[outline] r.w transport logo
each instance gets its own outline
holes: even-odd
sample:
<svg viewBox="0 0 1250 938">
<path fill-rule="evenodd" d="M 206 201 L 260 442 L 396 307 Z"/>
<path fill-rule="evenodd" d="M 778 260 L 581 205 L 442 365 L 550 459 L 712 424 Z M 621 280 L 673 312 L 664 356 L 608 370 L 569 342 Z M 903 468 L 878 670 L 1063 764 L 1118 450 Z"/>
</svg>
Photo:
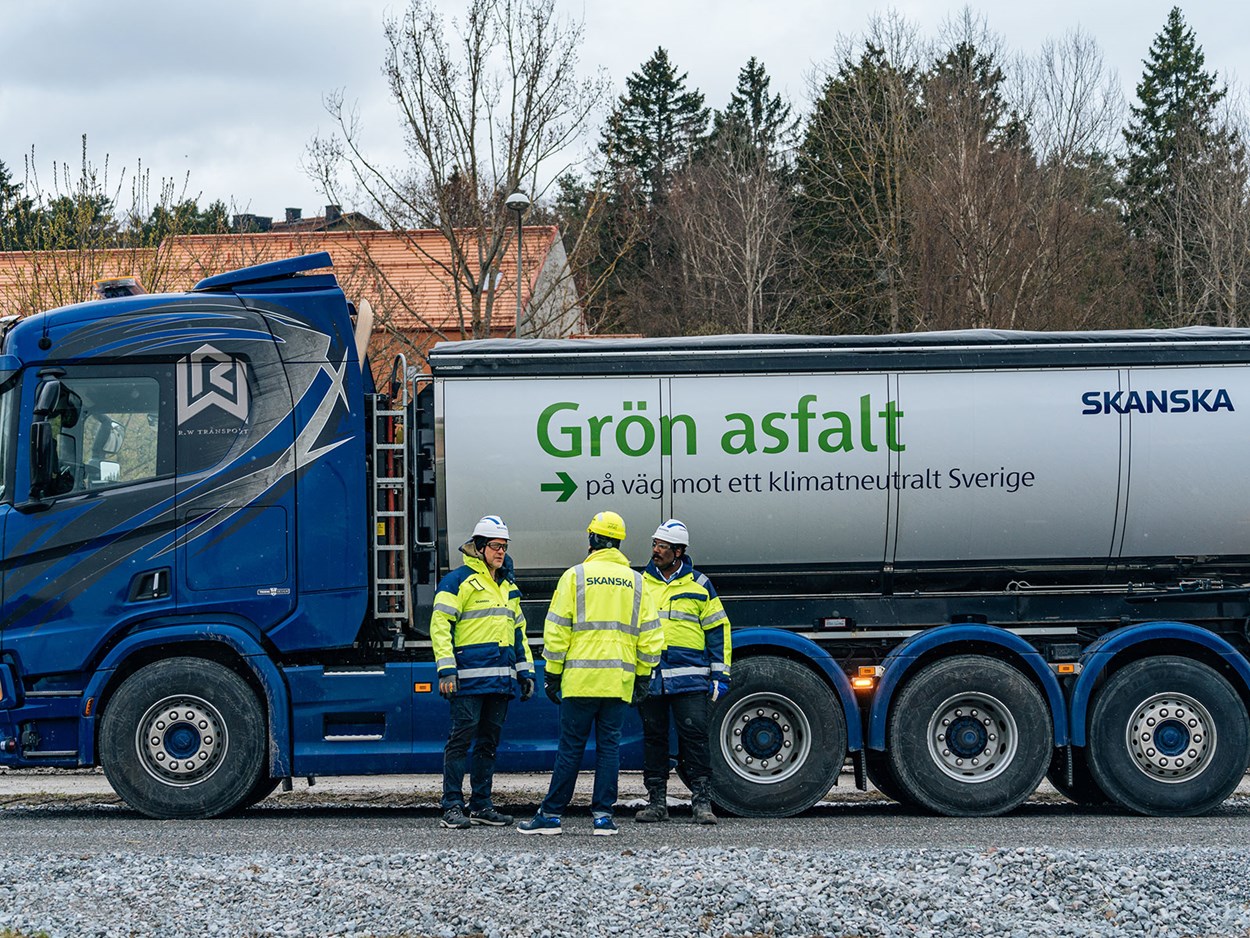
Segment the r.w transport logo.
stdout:
<svg viewBox="0 0 1250 938">
<path fill-rule="evenodd" d="M 180 360 L 177 370 L 177 416 L 179 424 L 183 424 L 201 412 L 211 407 L 216 407 L 241 420 L 247 420 L 249 409 L 249 398 L 245 362 L 223 353 L 211 345 L 206 344 Z"/>
</svg>

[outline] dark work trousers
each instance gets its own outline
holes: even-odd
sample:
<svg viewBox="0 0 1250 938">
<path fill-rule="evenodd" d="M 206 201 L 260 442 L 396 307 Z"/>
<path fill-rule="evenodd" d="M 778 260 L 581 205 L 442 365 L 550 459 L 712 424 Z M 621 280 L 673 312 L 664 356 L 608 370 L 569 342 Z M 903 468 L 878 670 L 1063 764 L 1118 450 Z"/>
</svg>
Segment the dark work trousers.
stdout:
<svg viewBox="0 0 1250 938">
<path fill-rule="evenodd" d="M 595 772 L 591 806 L 593 817 L 611 817 L 617 796 L 619 769 L 619 740 L 628 705 L 619 698 L 563 697 L 560 707 L 560 731 L 556 761 L 547 795 L 540 807 L 541 814 L 552 817 L 561 816 L 572 798 L 578 773 L 592 727 L 595 731 L 596 743 Z"/>
<path fill-rule="evenodd" d="M 709 697 L 701 691 L 681 694 L 662 694 L 648 696 L 639 706 L 643 729 L 644 755 L 644 783 L 648 788 L 665 783 L 669 774 L 670 756 L 670 711 L 677 730 L 679 758 L 684 765 L 690 781 L 711 778 L 708 737 L 709 721 Z"/>
<path fill-rule="evenodd" d="M 445 749 L 442 806 L 444 811 L 455 805 L 464 806 L 463 786 L 468 750 L 472 742 L 473 748 L 470 772 L 471 793 L 469 811 L 480 811 L 492 806 L 491 795 L 497 748 L 511 697 L 503 694 L 467 695 L 457 693 L 450 698 L 451 729 Z"/>
</svg>

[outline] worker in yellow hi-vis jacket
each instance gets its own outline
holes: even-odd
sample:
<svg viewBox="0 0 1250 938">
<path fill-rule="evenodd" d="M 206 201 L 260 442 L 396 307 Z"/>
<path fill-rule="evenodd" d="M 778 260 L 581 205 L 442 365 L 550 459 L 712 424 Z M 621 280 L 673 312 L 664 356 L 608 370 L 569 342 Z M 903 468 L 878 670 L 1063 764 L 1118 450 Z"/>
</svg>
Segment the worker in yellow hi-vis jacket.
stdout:
<svg viewBox="0 0 1250 938">
<path fill-rule="evenodd" d="M 598 512 L 588 526 L 589 554 L 585 561 L 565 571 L 559 581 L 544 624 L 545 691 L 560 707 L 560 734 L 556 761 L 546 798 L 534 818 L 517 826 L 525 834 L 561 834 L 561 816 L 573 795 L 577 774 L 592 727 L 596 735 L 596 764 L 592 799 L 593 835 L 614 835 L 619 832 L 612 815 L 618 788 L 620 734 L 628 705 L 644 699 L 652 670 L 658 663 L 665 644 L 654 602 L 645 592 L 641 574 L 633 571 L 619 547 L 626 534 L 625 523 L 617 512 Z"/>
</svg>

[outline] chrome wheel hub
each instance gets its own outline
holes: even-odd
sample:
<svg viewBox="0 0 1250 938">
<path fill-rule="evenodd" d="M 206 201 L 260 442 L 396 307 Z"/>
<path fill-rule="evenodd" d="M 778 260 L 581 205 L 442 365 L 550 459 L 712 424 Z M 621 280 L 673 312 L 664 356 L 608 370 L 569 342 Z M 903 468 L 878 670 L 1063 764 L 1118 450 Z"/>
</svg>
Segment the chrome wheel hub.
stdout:
<svg viewBox="0 0 1250 938">
<path fill-rule="evenodd" d="M 1126 731 L 1126 744 L 1137 768 L 1153 780 L 1171 783 L 1188 781 L 1203 772 L 1211 762 L 1216 747 L 1217 737 L 1214 721 L 1209 712 L 1195 698 L 1179 693 L 1161 693 L 1148 698 L 1131 714 Z"/>
<path fill-rule="evenodd" d="M 748 695 L 732 705 L 721 722 L 720 742 L 723 757 L 735 774 L 754 783 L 770 784 L 782 781 L 798 772 L 806 760 L 812 745 L 811 727 L 803 711 L 795 702 L 777 693 L 764 692 Z"/>
<path fill-rule="evenodd" d="M 965 783 L 981 783 L 996 777 L 1006 770 L 1015 756 L 1019 746 L 1019 736 L 1016 723 L 1009 709 L 993 696 L 978 692 L 966 692 L 952 696 L 937 707 L 929 721 L 927 732 L 928 749 L 934 762 L 947 776 Z"/>
<path fill-rule="evenodd" d="M 164 784 L 176 787 L 186 787 L 200 783 L 213 774 L 220 765 L 227 751 L 228 743 L 225 722 L 216 708 L 203 699 L 188 695 L 166 697 L 148 709 L 136 729 L 136 747 L 141 763 L 149 774 Z"/>
</svg>

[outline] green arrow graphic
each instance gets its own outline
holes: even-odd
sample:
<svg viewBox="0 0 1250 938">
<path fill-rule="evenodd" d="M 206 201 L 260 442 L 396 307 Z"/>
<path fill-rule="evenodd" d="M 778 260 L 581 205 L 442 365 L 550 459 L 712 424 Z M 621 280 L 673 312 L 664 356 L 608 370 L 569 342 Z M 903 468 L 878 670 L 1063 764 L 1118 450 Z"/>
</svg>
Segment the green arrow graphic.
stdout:
<svg viewBox="0 0 1250 938">
<path fill-rule="evenodd" d="M 560 481 L 540 484 L 540 491 L 545 492 L 561 492 L 556 502 L 564 502 L 568 500 L 577 489 L 577 483 L 566 473 L 558 470 L 557 475 Z"/>
</svg>

